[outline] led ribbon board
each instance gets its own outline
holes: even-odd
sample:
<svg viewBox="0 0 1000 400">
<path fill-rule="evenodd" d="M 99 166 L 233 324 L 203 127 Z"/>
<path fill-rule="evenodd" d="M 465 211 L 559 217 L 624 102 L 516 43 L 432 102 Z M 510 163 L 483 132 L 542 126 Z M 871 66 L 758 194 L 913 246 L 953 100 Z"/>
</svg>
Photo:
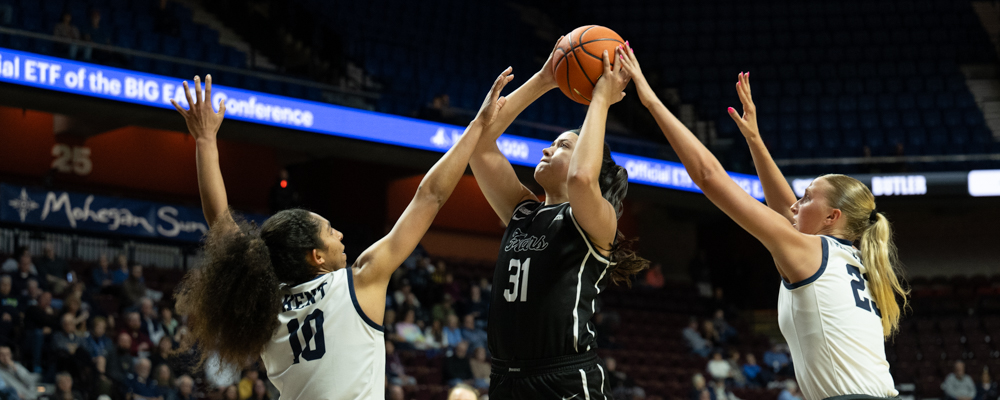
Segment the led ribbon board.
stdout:
<svg viewBox="0 0 1000 400">
<path fill-rule="evenodd" d="M 462 127 L 262 93 L 213 84 L 212 104 L 217 108 L 222 99 L 226 100 L 227 118 L 249 122 L 437 152 L 446 152 L 464 131 Z M 0 81 L 68 93 L 168 109 L 172 109 L 171 99 L 187 107 L 186 99 L 179 79 L 0 48 Z M 700 193 L 681 164 L 619 153 L 612 153 L 616 162 L 629 170 L 629 182 Z M 505 134 L 498 139 L 499 148 L 513 164 L 534 167 L 542 157 L 542 151 L 550 142 Z M 731 177 L 746 191 L 759 200 L 764 200 L 762 187 L 757 176 L 730 173 Z"/>
</svg>

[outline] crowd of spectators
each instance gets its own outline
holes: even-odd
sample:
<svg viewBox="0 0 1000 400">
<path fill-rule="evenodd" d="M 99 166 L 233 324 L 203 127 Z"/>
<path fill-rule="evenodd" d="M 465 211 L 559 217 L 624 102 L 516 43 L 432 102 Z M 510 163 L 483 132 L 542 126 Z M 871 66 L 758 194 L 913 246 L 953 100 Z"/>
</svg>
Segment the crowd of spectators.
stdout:
<svg viewBox="0 0 1000 400">
<path fill-rule="evenodd" d="M 168 296 L 146 287 L 142 265 L 132 264 L 125 254 L 117 256 L 112 266 L 107 255 L 102 255 L 87 273 L 72 269 L 66 260 L 57 257 L 52 244 L 46 244 L 42 256 L 35 258 L 27 247 L 19 248 L 0 268 L 0 399 L 17 399 L 185 400 L 197 398 L 270 399 L 274 390 L 256 369 L 245 371 L 240 378 L 221 368 L 216 370 L 194 368 L 198 357 L 194 350 L 182 350 L 179 345 L 188 333 L 183 320 L 175 318 Z"/>
<path fill-rule="evenodd" d="M 945 400 L 997 400 L 1000 396 L 1000 385 L 991 378 L 989 367 L 984 367 L 979 380 L 978 385 L 970 375 L 966 374 L 964 361 L 959 360 L 954 363 L 953 372 L 949 374 L 941 385 Z"/>
</svg>

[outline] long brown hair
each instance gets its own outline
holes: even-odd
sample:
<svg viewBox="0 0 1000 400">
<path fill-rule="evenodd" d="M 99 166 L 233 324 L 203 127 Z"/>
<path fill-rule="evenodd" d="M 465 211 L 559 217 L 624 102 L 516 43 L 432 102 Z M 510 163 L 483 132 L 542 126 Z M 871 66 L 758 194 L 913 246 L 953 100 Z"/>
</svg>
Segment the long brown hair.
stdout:
<svg viewBox="0 0 1000 400">
<path fill-rule="evenodd" d="M 315 276 L 317 270 L 306 262 L 306 256 L 313 248 L 320 248 L 319 225 L 309 212 L 301 209 L 291 209 L 277 213 L 258 227 L 234 214 L 238 229 L 221 229 L 214 227 L 208 233 L 204 248 L 205 258 L 201 269 L 188 273 L 178 290 L 177 312 L 189 316 L 188 325 L 191 334 L 183 341 L 181 351 L 187 351 L 197 344 L 200 349 L 199 367 L 214 351 L 227 364 L 244 367 L 256 361 L 279 326 L 277 315 L 281 310 L 280 285 L 294 285 L 307 281 Z"/>
<path fill-rule="evenodd" d="M 612 282 L 617 285 L 623 283 L 630 287 L 632 277 L 649 268 L 650 262 L 639 256 L 632 248 L 638 238 L 627 238 L 620 230 L 616 230 L 616 237 L 609 250 L 611 254 L 610 260 L 617 264 L 610 270 Z M 617 218 L 621 217 L 623 210 L 623 202 L 628 192 L 628 173 L 626 169 L 616 164 L 611 155 L 611 150 L 607 143 L 604 144 L 601 170 L 599 176 L 599 184 L 602 195 L 615 209 Z M 574 131 L 579 135 L 579 130 Z"/>
<path fill-rule="evenodd" d="M 840 210 L 846 219 L 845 232 L 848 240 L 861 242 L 859 246 L 872 298 L 880 311 L 884 337 L 890 338 L 897 332 L 902 311 L 907 307 L 909 290 L 901 286 L 897 249 L 894 243 L 891 225 L 885 215 L 876 211 L 875 199 L 868 187 L 856 179 L 843 175 L 832 174 L 821 177 L 829 183 L 832 189 L 827 198 L 830 206 Z M 896 296 L 902 297 L 902 308 L 897 302 Z"/>
</svg>

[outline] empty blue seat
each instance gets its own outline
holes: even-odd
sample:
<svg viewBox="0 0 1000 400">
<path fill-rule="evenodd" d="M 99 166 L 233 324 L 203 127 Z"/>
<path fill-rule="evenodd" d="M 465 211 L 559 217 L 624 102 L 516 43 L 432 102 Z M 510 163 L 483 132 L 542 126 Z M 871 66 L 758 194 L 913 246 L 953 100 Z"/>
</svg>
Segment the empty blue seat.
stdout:
<svg viewBox="0 0 1000 400">
<path fill-rule="evenodd" d="M 944 112 L 943 119 L 943 123 L 950 128 L 954 129 L 956 127 L 963 125 L 963 119 L 961 111 L 954 109 L 949 109 Z"/>
<path fill-rule="evenodd" d="M 160 51 L 160 36 L 154 33 L 142 33 L 139 37 L 138 45 L 137 49 L 141 51 L 156 53 Z"/>
<path fill-rule="evenodd" d="M 897 128 L 900 124 L 900 119 L 899 114 L 895 111 L 886 111 L 881 114 L 880 120 L 882 127 L 888 129 Z"/>
<path fill-rule="evenodd" d="M 835 149 L 841 146 L 842 140 L 840 132 L 836 130 L 831 130 L 827 131 L 822 131 L 822 138 L 821 143 L 828 149 Z"/>
<path fill-rule="evenodd" d="M 818 129 L 816 114 L 804 114 L 799 115 L 799 127 L 801 131 L 814 131 Z"/>
<path fill-rule="evenodd" d="M 916 128 L 907 131 L 905 139 L 906 139 L 906 145 L 912 147 L 919 147 L 924 146 L 927 142 L 927 135 L 926 131 L 922 128 Z"/>
<path fill-rule="evenodd" d="M 915 110 L 908 110 L 902 111 L 901 120 L 901 126 L 905 128 L 909 129 L 921 126 L 921 119 L 920 114 Z"/>
<path fill-rule="evenodd" d="M 858 109 L 857 97 L 852 95 L 843 95 L 838 97 L 838 103 L 837 107 L 839 111 L 844 112 L 852 112 Z"/>
<path fill-rule="evenodd" d="M 935 108 L 935 99 L 933 95 L 924 93 L 926 94 L 921 94 L 917 96 L 917 107 L 923 110 L 927 110 Z"/>
<path fill-rule="evenodd" d="M 965 124 L 971 127 L 975 127 L 984 125 L 984 118 L 982 114 L 978 108 L 970 108 L 972 109 L 967 109 L 964 113 Z"/>
<path fill-rule="evenodd" d="M 937 110 L 932 109 L 930 110 L 925 110 L 921 112 L 923 121 L 925 126 L 929 128 L 936 128 L 942 126 L 942 117 L 941 112 Z"/>
<path fill-rule="evenodd" d="M 816 148 L 819 144 L 819 134 L 815 131 L 803 131 L 799 136 L 800 142 L 802 148 L 811 150 Z"/>
<path fill-rule="evenodd" d="M 859 127 L 859 119 L 857 114 L 853 112 L 845 112 L 840 115 L 839 127 L 842 129 L 853 130 Z"/>
</svg>

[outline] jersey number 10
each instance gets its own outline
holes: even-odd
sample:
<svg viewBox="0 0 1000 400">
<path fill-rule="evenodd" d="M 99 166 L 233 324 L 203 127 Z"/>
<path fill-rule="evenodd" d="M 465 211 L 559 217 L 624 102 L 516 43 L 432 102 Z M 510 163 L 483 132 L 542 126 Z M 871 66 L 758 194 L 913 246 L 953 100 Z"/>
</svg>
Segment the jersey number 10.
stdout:
<svg viewBox="0 0 1000 400">
<path fill-rule="evenodd" d="M 530 258 L 527 258 L 523 263 L 517 259 L 511 259 L 508 270 L 511 274 L 508 281 L 513 284 L 513 288 L 509 288 L 504 291 L 504 298 L 509 302 L 513 302 L 517 301 L 526 302 L 527 298 L 528 279 L 530 263 Z"/>
<path fill-rule="evenodd" d="M 307 361 L 319 359 L 325 354 L 325 343 L 323 331 L 324 316 L 322 310 L 317 309 L 307 316 L 303 321 L 301 325 L 297 319 L 292 319 L 286 324 L 290 335 L 289 342 L 293 351 L 293 364 L 299 364 L 300 356 Z M 300 330 L 305 344 L 304 349 L 298 334 Z M 314 346 L 310 347 L 310 342 L 314 343 Z"/>
</svg>

